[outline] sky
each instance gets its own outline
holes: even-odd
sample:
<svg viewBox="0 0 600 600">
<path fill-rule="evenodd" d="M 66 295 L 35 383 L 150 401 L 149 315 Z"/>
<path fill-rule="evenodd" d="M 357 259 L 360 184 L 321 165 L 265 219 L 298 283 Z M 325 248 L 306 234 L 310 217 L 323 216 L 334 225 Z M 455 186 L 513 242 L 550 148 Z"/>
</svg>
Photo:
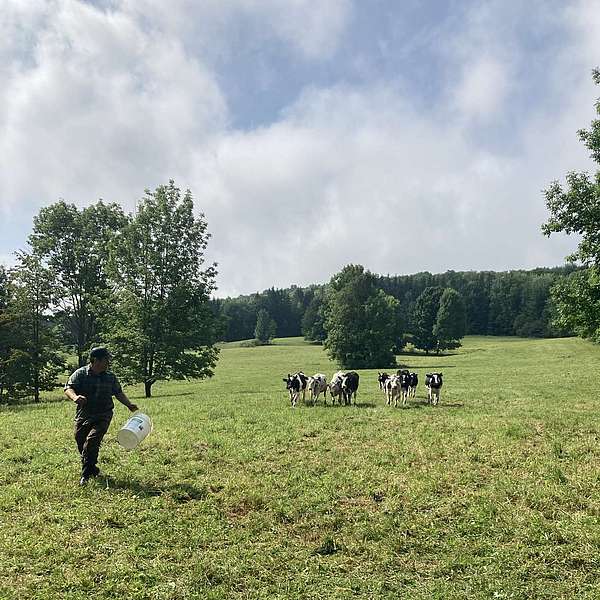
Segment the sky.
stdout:
<svg viewBox="0 0 600 600">
<path fill-rule="evenodd" d="M 379 274 L 530 268 L 562 264 L 578 240 L 562 236 L 543 237 L 539 228 L 548 216 L 542 190 L 571 171 L 597 170 L 576 132 L 589 126 L 600 90 L 592 81 L 591 70 L 600 65 L 600 0 L 169 0 L 0 0 L 0 264 L 13 265 L 15 250 L 24 249 L 38 210 L 61 199 L 82 207 L 102 199 L 132 210 L 145 191 L 174 179 L 179 188 L 192 190 L 198 213 L 205 213 L 211 235 L 206 258 L 218 262 L 217 296 L 235 296 L 265 289 L 326 282 L 347 263 L 358 263 Z"/>
</svg>

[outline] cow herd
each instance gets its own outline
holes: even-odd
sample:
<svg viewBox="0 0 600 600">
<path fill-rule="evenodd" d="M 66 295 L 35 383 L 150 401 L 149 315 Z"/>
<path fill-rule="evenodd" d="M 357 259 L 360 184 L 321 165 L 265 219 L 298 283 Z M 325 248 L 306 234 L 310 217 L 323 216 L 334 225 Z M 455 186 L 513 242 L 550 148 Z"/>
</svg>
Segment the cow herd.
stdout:
<svg viewBox="0 0 600 600">
<path fill-rule="evenodd" d="M 309 377 L 300 371 L 283 378 L 288 392 L 292 407 L 295 407 L 301 395 L 304 404 L 307 389 L 309 394 L 309 401 L 314 405 L 322 393 L 325 406 L 327 402 L 327 392 L 329 391 L 333 406 L 337 400 L 339 404 L 351 405 L 353 397 L 355 405 L 360 376 L 354 371 L 345 372 L 341 371 L 336 372 L 328 383 L 325 374 L 317 373 Z M 417 373 L 402 369 L 391 375 L 387 373 L 378 373 L 379 388 L 384 392 L 387 406 L 393 403 L 396 408 L 400 399 L 404 407 L 409 398 L 415 398 L 418 384 L 418 377 Z M 440 392 L 443 384 L 442 373 L 426 373 L 425 385 L 428 393 L 428 402 L 433 405 L 438 405 L 440 398 Z"/>
<path fill-rule="evenodd" d="M 302 395 L 302 401 L 305 402 L 305 394 L 308 389 L 310 402 L 314 405 L 322 392 L 323 394 L 324 403 L 327 404 L 327 390 L 330 394 L 333 405 L 337 399 L 339 404 L 351 404 L 353 398 L 356 405 L 356 397 L 359 384 L 359 374 L 354 371 L 347 372 L 339 371 L 333 375 L 331 381 L 328 383 L 325 375 L 320 373 L 314 375 L 308 378 L 302 371 L 293 374 L 289 374 L 283 380 L 286 384 L 286 386 L 292 406 L 295 407 L 301 393 Z"/>
</svg>

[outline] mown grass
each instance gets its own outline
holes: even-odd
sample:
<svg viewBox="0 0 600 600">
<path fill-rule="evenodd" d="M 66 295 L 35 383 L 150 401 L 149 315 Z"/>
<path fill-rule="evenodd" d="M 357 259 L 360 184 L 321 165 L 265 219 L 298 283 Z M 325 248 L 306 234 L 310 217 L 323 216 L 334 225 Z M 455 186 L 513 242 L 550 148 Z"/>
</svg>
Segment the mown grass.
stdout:
<svg viewBox="0 0 600 600">
<path fill-rule="evenodd" d="M 600 455 L 597 387 L 600 371 L 600 349 L 579 339 L 531 340 L 470 337 L 456 354 L 445 356 L 402 356 L 398 359 L 422 375 L 417 400 L 404 409 L 386 407 L 377 386 L 376 371 L 362 371 L 358 407 L 290 407 L 281 377 L 296 370 L 331 374 L 335 369 L 321 349 L 292 339 L 257 348 L 224 347 L 216 375 L 211 381 L 155 384 L 154 399 L 143 400 L 141 387 L 127 392 L 154 419 L 155 430 L 137 451 L 125 452 L 116 444 L 115 433 L 128 415 L 120 404 L 100 456 L 105 477 L 82 489 L 77 486 L 78 462 L 71 430 L 73 407 L 65 402 L 0 409 L 0 598 L 129 598 L 133 599 L 244 598 L 600 598 Z M 445 372 L 441 406 L 425 405 L 424 374 L 431 369 Z"/>
</svg>

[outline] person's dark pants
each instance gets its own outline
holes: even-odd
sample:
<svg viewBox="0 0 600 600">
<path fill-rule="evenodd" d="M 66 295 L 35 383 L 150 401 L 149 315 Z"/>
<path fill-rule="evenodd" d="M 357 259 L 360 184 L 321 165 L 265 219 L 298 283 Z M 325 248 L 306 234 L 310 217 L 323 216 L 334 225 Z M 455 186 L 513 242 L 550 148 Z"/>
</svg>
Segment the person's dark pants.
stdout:
<svg viewBox="0 0 600 600">
<path fill-rule="evenodd" d="M 75 419 L 75 438 L 81 458 L 82 466 L 82 477 L 92 477 L 97 475 L 99 471 L 97 465 L 98 455 L 102 439 L 108 430 L 112 417 L 104 417 L 80 419 Z"/>
</svg>

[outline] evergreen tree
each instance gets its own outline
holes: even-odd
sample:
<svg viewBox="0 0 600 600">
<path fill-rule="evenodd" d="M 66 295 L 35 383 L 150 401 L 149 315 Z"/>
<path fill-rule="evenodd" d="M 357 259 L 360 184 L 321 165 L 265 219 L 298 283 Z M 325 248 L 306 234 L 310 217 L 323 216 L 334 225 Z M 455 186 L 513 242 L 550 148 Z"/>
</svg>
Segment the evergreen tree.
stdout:
<svg viewBox="0 0 600 600">
<path fill-rule="evenodd" d="M 324 326 L 324 308 L 324 291 L 316 291 L 302 318 L 302 333 L 307 341 L 323 341 L 327 338 Z"/>
<path fill-rule="evenodd" d="M 221 301 L 221 313 L 225 321 L 225 324 L 223 337 L 224 341 L 248 340 L 253 337 L 257 316 L 257 309 L 255 304 L 249 296 L 241 296 L 237 298 L 228 298 Z"/>
<path fill-rule="evenodd" d="M 426 287 L 416 301 L 412 317 L 413 335 L 413 344 L 416 348 L 424 350 L 427 354 L 437 347 L 437 339 L 433 332 L 437 317 L 439 308 L 440 299 L 443 293 L 443 289 L 438 286 Z"/>
<path fill-rule="evenodd" d="M 277 327 L 276 323 L 265 309 L 261 309 L 258 313 L 255 331 L 255 339 L 262 344 L 268 344 L 272 338 L 276 336 Z"/>
<path fill-rule="evenodd" d="M 433 328 L 433 335 L 436 339 L 436 350 L 440 351 L 457 348 L 461 346 L 460 340 L 464 337 L 466 329 L 466 313 L 464 300 L 460 294 L 455 290 L 451 288 L 446 288 L 441 296 L 435 324 Z"/>
</svg>

